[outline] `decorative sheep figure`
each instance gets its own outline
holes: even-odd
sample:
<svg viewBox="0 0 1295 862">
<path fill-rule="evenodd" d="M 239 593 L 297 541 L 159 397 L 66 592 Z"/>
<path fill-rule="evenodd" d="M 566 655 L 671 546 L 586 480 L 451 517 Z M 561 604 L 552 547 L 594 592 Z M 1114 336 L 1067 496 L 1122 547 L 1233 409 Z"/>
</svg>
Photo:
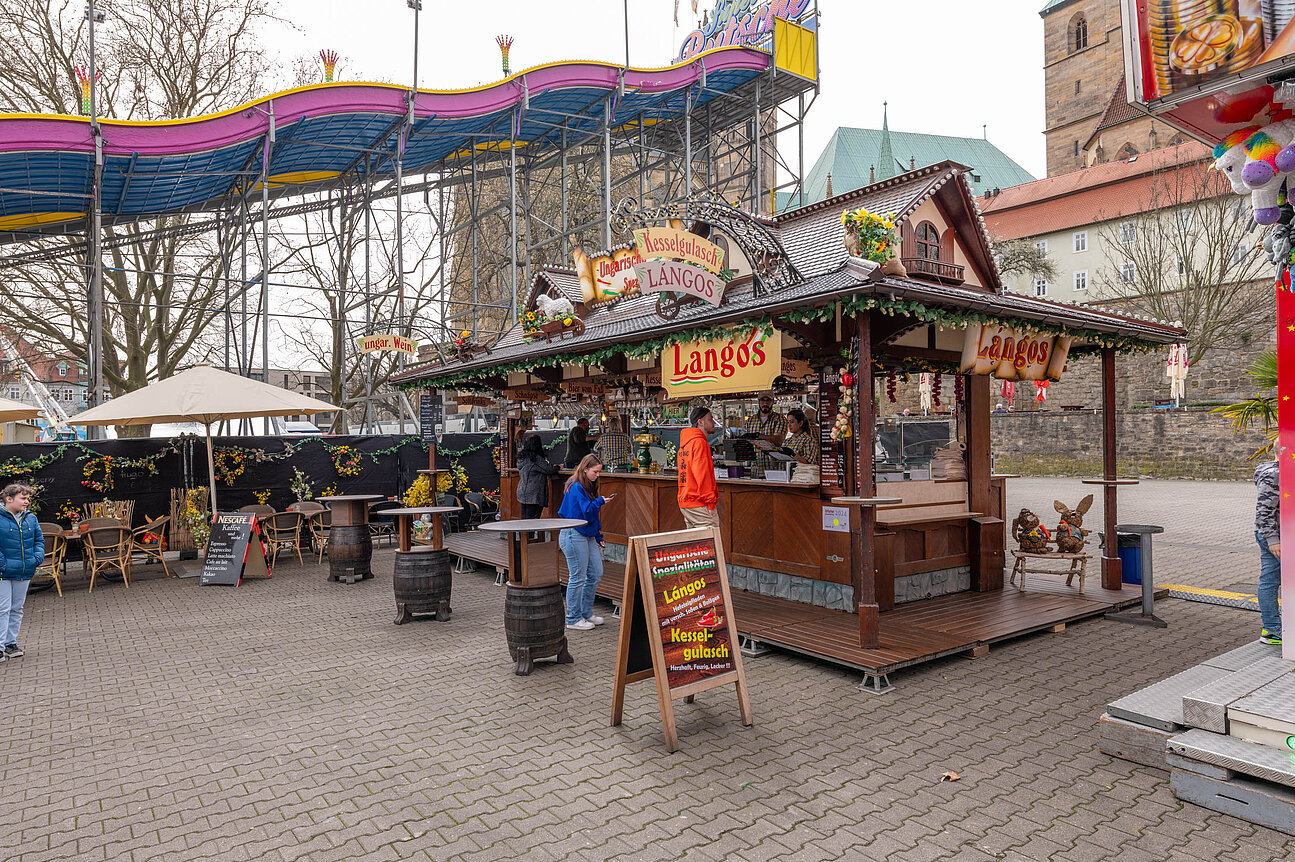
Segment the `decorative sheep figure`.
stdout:
<svg viewBox="0 0 1295 862">
<path fill-rule="evenodd" d="M 1012 523 L 1012 538 L 1019 543 L 1020 551 L 1028 553 L 1047 553 L 1051 537 L 1046 527 L 1042 525 L 1039 518 L 1031 510 L 1023 508 Z"/>
<path fill-rule="evenodd" d="M 1083 552 L 1086 537 L 1091 531 L 1082 528 L 1083 515 L 1089 510 L 1093 501 L 1093 495 L 1089 494 L 1081 500 L 1075 508 L 1071 509 L 1060 501 L 1054 501 L 1054 507 L 1061 515 L 1061 520 L 1054 532 L 1057 548 L 1060 553 L 1078 554 Z"/>
<path fill-rule="evenodd" d="M 539 310 L 548 318 L 552 320 L 561 320 L 567 317 L 575 317 L 575 311 L 571 301 L 565 297 L 555 298 L 542 294 L 536 297 L 535 303 Z"/>
</svg>

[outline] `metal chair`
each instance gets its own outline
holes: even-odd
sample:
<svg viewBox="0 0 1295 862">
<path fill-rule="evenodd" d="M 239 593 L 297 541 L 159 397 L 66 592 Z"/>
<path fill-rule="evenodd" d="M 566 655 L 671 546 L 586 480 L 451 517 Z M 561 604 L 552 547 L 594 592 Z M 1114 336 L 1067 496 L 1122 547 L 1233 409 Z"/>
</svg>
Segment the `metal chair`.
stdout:
<svg viewBox="0 0 1295 862">
<path fill-rule="evenodd" d="M 151 520 L 146 520 L 146 524 L 132 530 L 131 554 L 141 553 L 145 555 L 145 564 L 155 558 L 160 561 L 167 577 L 172 577 L 166 562 L 164 554 L 166 546 L 165 529 L 170 520 L 169 515 Z"/>
<path fill-rule="evenodd" d="M 89 592 L 92 592 L 98 573 L 110 570 L 120 571 L 127 589 L 131 563 L 131 532 L 127 527 L 119 525 L 93 528 L 85 533 L 83 543 L 90 572 Z"/>
<path fill-rule="evenodd" d="M 370 534 L 376 541 L 384 537 L 388 540 L 388 544 L 394 542 L 396 537 L 396 527 L 394 516 L 382 516 L 382 512 L 387 509 L 404 508 L 404 503 L 397 501 L 384 501 L 371 504 L 369 508 Z"/>
<path fill-rule="evenodd" d="M 278 553 L 285 548 L 296 553 L 299 563 L 303 562 L 300 553 L 300 540 L 301 528 L 304 516 L 299 512 L 280 512 L 269 516 L 262 523 L 269 547 L 271 566 L 277 562 Z"/>
<path fill-rule="evenodd" d="M 38 579 L 51 578 L 60 598 L 62 595 L 61 580 L 68 541 L 61 535 L 63 528 L 55 523 L 39 523 L 44 535 L 45 549 L 45 559 L 37 569 L 33 579 L 33 583 Z M 49 585 L 45 585 L 42 589 L 47 589 Z"/>
<path fill-rule="evenodd" d="M 331 522 L 331 510 L 326 509 L 312 513 L 308 516 L 308 521 L 312 545 L 317 555 L 318 562 L 322 563 L 323 556 L 327 552 Z"/>
</svg>

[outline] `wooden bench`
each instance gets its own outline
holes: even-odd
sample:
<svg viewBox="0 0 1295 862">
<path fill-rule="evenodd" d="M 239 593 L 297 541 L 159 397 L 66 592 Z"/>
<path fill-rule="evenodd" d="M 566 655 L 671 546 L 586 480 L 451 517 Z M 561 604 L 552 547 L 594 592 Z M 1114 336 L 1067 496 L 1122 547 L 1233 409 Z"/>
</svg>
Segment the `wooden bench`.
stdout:
<svg viewBox="0 0 1295 862">
<path fill-rule="evenodd" d="M 1071 586 L 1075 574 L 1079 575 L 1079 593 L 1083 595 L 1087 563 L 1091 556 L 1087 554 L 1053 553 L 1037 553 L 1012 550 L 1015 561 L 1008 584 L 1015 583 L 1017 574 L 1021 577 L 1019 591 L 1025 591 L 1026 573 L 1039 574 L 1066 575 L 1066 585 Z M 1033 561 L 1052 561 L 1069 562 L 1069 570 L 1063 570 L 1047 568 L 1031 568 L 1029 564 Z"/>
<path fill-rule="evenodd" d="M 877 507 L 876 519 L 879 526 L 885 528 L 905 527 L 949 521 L 965 521 L 976 517 L 980 517 L 984 514 L 966 510 L 964 501 L 936 501 L 893 504 Z M 936 509 L 947 509 L 951 511 L 912 511 L 915 510 L 934 510 Z"/>
</svg>

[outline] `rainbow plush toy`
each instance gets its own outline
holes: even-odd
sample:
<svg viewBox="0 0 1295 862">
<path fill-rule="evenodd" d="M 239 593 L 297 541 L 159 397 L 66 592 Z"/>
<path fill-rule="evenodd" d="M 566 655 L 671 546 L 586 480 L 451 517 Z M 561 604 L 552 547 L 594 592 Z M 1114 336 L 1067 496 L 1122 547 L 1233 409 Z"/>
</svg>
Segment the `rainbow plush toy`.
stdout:
<svg viewBox="0 0 1295 862">
<path fill-rule="evenodd" d="M 1226 174 L 1236 194 L 1250 194 L 1255 220 L 1258 224 L 1275 224 L 1279 218 L 1286 176 L 1295 171 L 1295 120 L 1285 119 L 1264 127 L 1250 126 L 1232 133 L 1216 146 L 1214 167 Z"/>
</svg>

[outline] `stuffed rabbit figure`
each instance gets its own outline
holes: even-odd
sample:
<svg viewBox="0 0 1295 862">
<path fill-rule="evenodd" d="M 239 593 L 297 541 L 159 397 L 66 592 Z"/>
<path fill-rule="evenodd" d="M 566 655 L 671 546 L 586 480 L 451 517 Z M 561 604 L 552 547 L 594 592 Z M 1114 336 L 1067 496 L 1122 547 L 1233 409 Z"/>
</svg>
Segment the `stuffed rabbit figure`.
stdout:
<svg viewBox="0 0 1295 862">
<path fill-rule="evenodd" d="M 1059 553 L 1082 553 L 1085 543 L 1085 538 L 1091 531 L 1082 528 L 1083 515 L 1090 509 L 1094 496 L 1090 494 L 1083 498 L 1073 510 L 1060 501 L 1054 501 L 1054 507 L 1061 515 L 1061 520 L 1055 531 L 1055 540 Z"/>
<path fill-rule="evenodd" d="M 1046 553 L 1051 539 L 1047 528 L 1042 525 L 1038 516 L 1028 509 L 1023 508 L 1012 523 L 1012 538 L 1019 543 L 1020 551 L 1028 553 Z"/>
</svg>

